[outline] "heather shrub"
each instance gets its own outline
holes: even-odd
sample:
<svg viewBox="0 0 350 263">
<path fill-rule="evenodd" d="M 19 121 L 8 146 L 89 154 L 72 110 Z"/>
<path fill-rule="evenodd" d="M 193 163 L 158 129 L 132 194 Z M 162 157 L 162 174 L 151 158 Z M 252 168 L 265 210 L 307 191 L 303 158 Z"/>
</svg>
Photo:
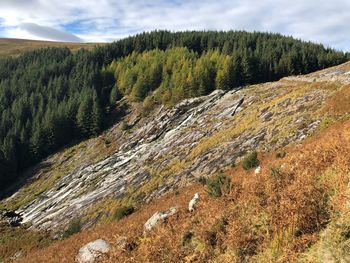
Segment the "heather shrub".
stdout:
<svg viewBox="0 0 350 263">
<path fill-rule="evenodd" d="M 135 211 L 135 209 L 132 205 L 128 205 L 126 206 L 122 206 L 117 208 L 113 215 L 113 220 L 119 220 L 131 214 Z"/>
<path fill-rule="evenodd" d="M 257 157 L 257 152 L 255 151 L 248 155 L 243 159 L 242 166 L 244 170 L 249 170 L 251 169 L 259 166 L 260 162 Z"/>
<path fill-rule="evenodd" d="M 74 234 L 79 233 L 82 229 L 82 223 L 80 218 L 74 218 L 69 224 L 67 228 L 64 232 L 62 237 L 65 238 L 66 238 Z"/>
<path fill-rule="evenodd" d="M 227 176 L 223 174 L 221 175 L 219 175 L 212 179 L 207 179 L 207 184 L 206 182 L 208 194 L 213 197 L 221 197 L 221 196 L 226 194 L 229 193 L 231 184 L 231 179 Z"/>
<path fill-rule="evenodd" d="M 287 153 L 283 151 L 280 151 L 276 153 L 276 158 L 280 158 L 280 159 L 285 157 L 287 154 Z"/>
<path fill-rule="evenodd" d="M 182 246 L 185 246 L 189 244 L 192 240 L 194 236 L 193 232 L 189 231 L 188 231 L 184 233 L 182 237 Z"/>
</svg>

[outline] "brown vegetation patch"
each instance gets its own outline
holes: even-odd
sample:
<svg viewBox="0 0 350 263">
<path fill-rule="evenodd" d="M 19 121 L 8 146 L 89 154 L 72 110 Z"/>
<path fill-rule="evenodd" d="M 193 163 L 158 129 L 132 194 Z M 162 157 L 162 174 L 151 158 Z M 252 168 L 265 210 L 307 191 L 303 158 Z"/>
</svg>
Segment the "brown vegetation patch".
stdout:
<svg viewBox="0 0 350 263">
<path fill-rule="evenodd" d="M 206 187 L 198 185 L 190 186 L 146 206 L 135 213 L 117 222 L 101 225 L 73 236 L 65 240 L 57 242 L 45 249 L 35 251 L 19 262 L 72 262 L 80 247 L 88 242 L 98 238 L 104 238 L 112 244 L 113 250 L 102 262 L 265 262 L 294 262 L 311 246 L 320 239 L 320 234 L 334 218 L 343 216 L 346 212 L 347 186 L 349 180 L 350 158 L 350 121 L 334 125 L 325 131 L 305 141 L 305 143 L 284 149 L 286 156 L 277 158 L 275 153 L 257 155 L 263 168 L 260 174 L 255 175 L 253 171 L 245 171 L 239 166 L 228 169 L 226 173 L 232 178 L 232 187 L 230 192 L 219 198 L 210 197 L 206 191 Z M 143 235 L 143 225 L 154 212 L 168 209 L 175 206 L 180 210 L 166 222 L 159 225 L 153 232 L 146 236 Z M 131 250 L 125 251 L 118 248 L 115 243 L 120 236 L 125 236 L 134 243 Z M 199 192 L 201 197 L 196 210 L 192 215 L 187 210 L 188 202 L 195 192 Z"/>
</svg>

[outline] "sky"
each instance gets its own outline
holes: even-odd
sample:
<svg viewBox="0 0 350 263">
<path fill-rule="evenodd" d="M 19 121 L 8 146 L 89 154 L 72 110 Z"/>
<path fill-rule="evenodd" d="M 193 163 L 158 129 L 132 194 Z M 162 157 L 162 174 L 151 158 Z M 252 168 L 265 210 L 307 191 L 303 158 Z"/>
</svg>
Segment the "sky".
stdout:
<svg viewBox="0 0 350 263">
<path fill-rule="evenodd" d="M 173 31 L 196 30 L 238 30 L 272 32 L 276 32 L 304 40 L 320 43 L 333 48 L 345 51 L 350 51 L 350 0 L 246 0 L 144 0 L 38 0 L 0 0 L 0 37 L 77 42 L 109 42 L 145 31 L 164 29 Z"/>
</svg>

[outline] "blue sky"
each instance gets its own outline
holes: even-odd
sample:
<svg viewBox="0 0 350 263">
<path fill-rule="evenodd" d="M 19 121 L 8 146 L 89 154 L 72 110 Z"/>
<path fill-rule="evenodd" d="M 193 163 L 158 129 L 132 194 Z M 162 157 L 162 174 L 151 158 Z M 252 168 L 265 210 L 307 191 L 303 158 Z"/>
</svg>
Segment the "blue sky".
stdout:
<svg viewBox="0 0 350 263">
<path fill-rule="evenodd" d="M 350 29 L 348 25 L 350 20 L 350 0 L 344 0 L 292 0 L 191 0 L 155 0 L 151 1 L 137 0 L 81 0 L 77 1 L 71 0 L 0 0 L 0 37 L 38 39 L 79 42 L 108 42 L 144 31 L 149 31 L 157 29 L 167 29 L 172 31 L 187 30 L 238 30 L 276 32 L 324 44 L 328 46 L 350 52 Z"/>
</svg>

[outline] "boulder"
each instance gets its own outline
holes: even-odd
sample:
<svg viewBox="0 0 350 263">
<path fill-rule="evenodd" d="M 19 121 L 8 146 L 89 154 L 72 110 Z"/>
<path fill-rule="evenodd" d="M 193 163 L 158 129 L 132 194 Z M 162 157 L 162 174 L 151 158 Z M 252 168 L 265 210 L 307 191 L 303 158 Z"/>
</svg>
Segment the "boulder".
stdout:
<svg viewBox="0 0 350 263">
<path fill-rule="evenodd" d="M 146 223 L 144 225 L 144 229 L 145 231 L 149 231 L 153 229 L 157 224 L 159 221 L 163 221 L 169 217 L 177 212 L 177 209 L 174 207 L 171 208 L 165 211 L 162 211 L 154 213 L 152 217 L 148 219 Z"/>
<path fill-rule="evenodd" d="M 97 258 L 101 256 L 101 255 L 109 252 L 110 251 L 110 247 L 109 243 L 102 239 L 99 239 L 94 241 L 87 244 L 81 248 L 80 249 L 78 254 L 75 260 L 79 263 L 90 263 L 95 262 Z"/>
<path fill-rule="evenodd" d="M 22 251 L 18 251 L 9 259 L 13 261 L 14 261 L 24 256 L 24 253 Z"/>
</svg>

